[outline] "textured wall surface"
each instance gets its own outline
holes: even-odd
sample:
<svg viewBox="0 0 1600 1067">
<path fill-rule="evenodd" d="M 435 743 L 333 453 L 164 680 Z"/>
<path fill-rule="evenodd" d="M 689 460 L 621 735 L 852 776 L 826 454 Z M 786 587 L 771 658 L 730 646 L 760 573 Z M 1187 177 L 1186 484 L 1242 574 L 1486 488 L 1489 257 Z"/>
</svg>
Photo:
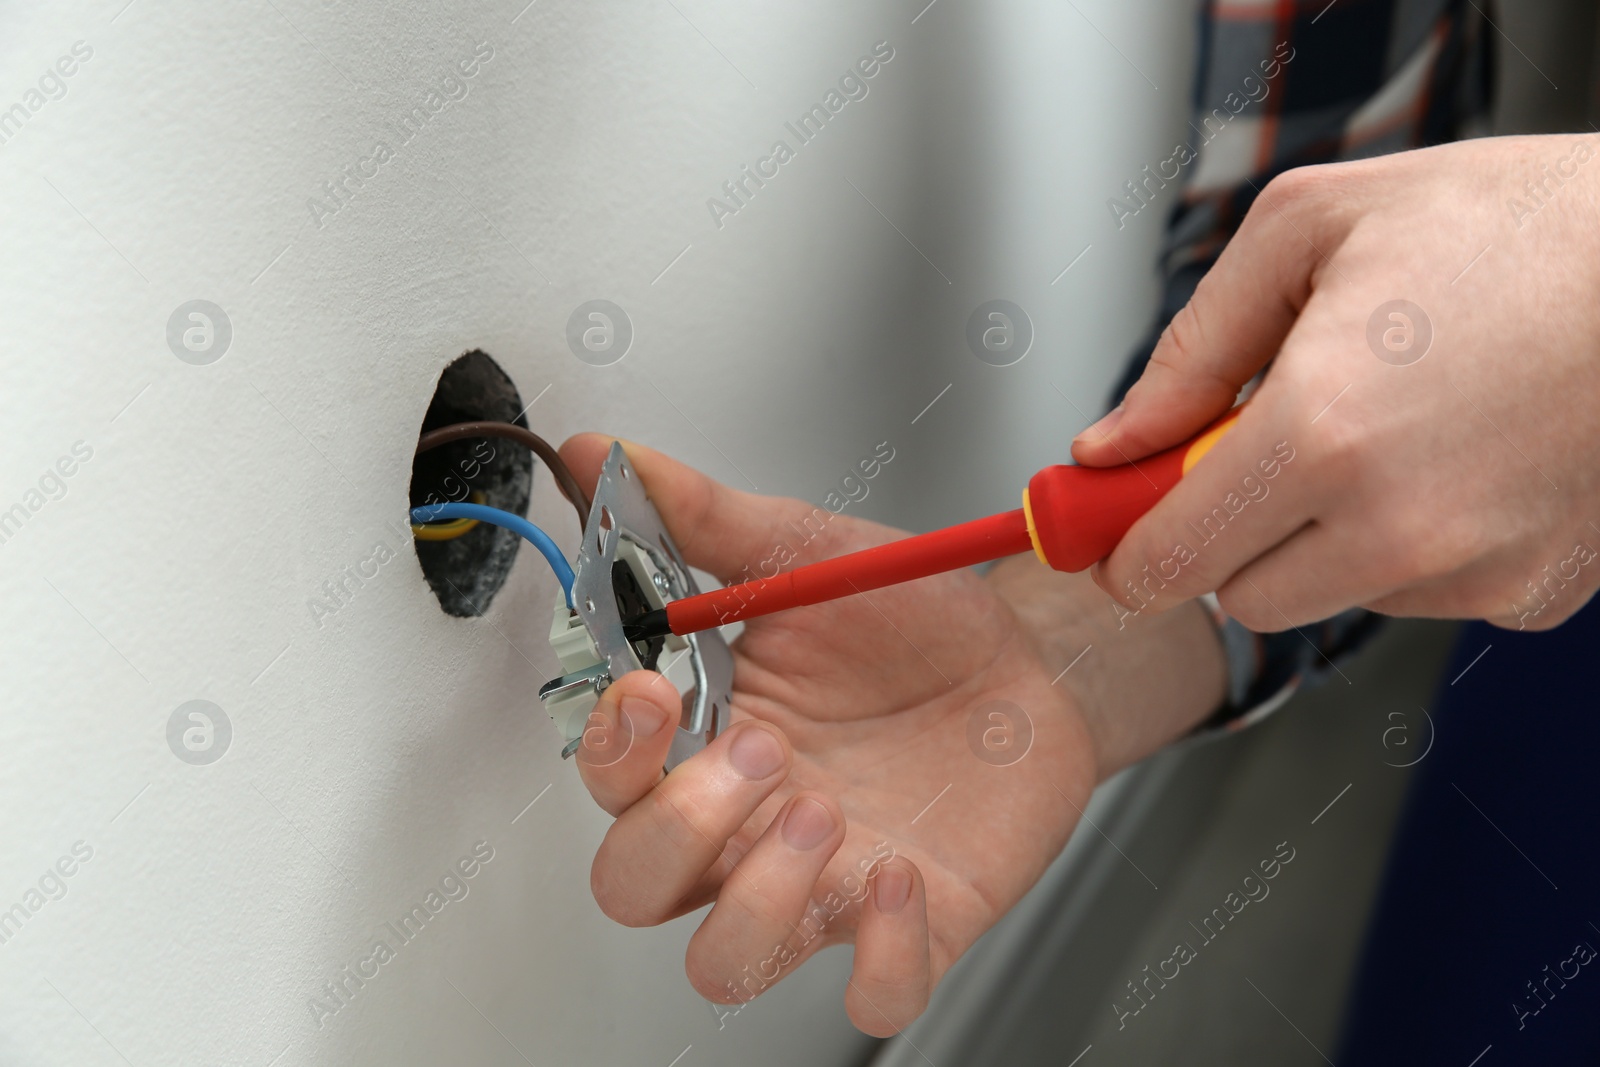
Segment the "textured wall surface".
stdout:
<svg viewBox="0 0 1600 1067">
<path fill-rule="evenodd" d="M 509 372 L 546 437 L 597 427 L 658 445 L 734 484 L 819 499 L 882 440 L 897 452 L 859 513 L 920 527 L 1014 504 L 1017 488 L 1095 414 L 1114 365 L 1146 324 L 1158 210 L 1117 231 L 1104 204 L 1144 164 L 1163 157 L 1181 109 L 1187 12 L 1162 3 L 844 4 L 518 0 L 478 5 L 102 0 L 0 12 L 0 339 L 0 601 L 8 613 L 0 673 L 0 1064 L 846 1063 L 867 1047 L 838 1007 L 849 954 L 837 949 L 722 1026 L 680 973 L 692 919 L 644 932 L 612 926 L 588 896 L 588 862 L 608 820 L 590 803 L 533 694 L 556 664 L 544 640 L 555 583 L 526 549 L 484 619 L 446 617 L 426 586 L 402 521 L 415 436 L 442 367 L 479 348 Z M 965 341 L 971 312 L 993 298 L 1022 306 L 1035 337 L 1025 359 L 1003 368 L 978 360 Z M 623 307 L 634 336 L 621 362 L 593 367 L 568 351 L 567 318 L 593 298 Z M 542 472 L 529 510 L 570 550 L 577 536 Z M 216 334 L 168 341 L 175 311 L 208 300 Z M 806 144 L 786 129 L 834 89 L 845 102 Z M 349 567 L 370 574 L 335 612 L 310 606 Z M 748 165 L 778 172 L 734 202 L 721 189 Z M 407 940 L 387 927 L 419 903 L 434 914 Z M 874 49 L 893 53 L 868 80 L 839 80 Z M 183 711 L 206 700 L 209 737 Z M 793 158 L 767 165 L 781 139 Z"/>
</svg>

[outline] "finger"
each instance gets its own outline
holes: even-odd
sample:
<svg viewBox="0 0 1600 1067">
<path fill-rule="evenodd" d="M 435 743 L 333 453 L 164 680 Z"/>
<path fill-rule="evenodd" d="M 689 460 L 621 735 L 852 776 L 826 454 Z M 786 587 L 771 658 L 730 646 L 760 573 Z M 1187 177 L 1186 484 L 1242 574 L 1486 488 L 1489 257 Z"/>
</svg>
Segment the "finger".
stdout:
<svg viewBox="0 0 1600 1067">
<path fill-rule="evenodd" d="M 792 751 L 780 731 L 768 724 L 748 720 L 727 731 L 704 750 L 670 772 L 644 798 L 623 812 L 607 833 L 598 850 L 591 871 L 591 889 L 604 914 L 629 926 L 654 925 L 678 914 L 681 902 L 694 892 L 704 889 L 704 878 L 714 865 L 722 863 L 728 842 L 787 775 Z"/>
<path fill-rule="evenodd" d="M 1230 616 L 1256 632 L 1274 632 L 1311 624 L 1384 596 L 1399 588 L 1404 576 L 1393 562 L 1394 552 L 1385 550 L 1382 539 L 1371 530 L 1339 524 L 1312 523 L 1234 574 L 1216 590 L 1220 606 Z"/>
<path fill-rule="evenodd" d="M 1372 520 L 1373 507 L 1352 500 L 1345 515 L 1312 524 L 1243 569 L 1217 591 L 1222 609 L 1251 629 L 1265 631 L 1305 625 L 1359 606 L 1384 615 L 1415 618 L 1484 619 L 1514 629 L 1549 629 L 1571 612 L 1578 601 L 1569 599 L 1559 605 L 1544 604 L 1523 580 L 1519 591 L 1520 569 L 1504 557 L 1475 558 L 1477 530 L 1414 520 L 1408 527 Z"/>
<path fill-rule="evenodd" d="M 725 582 L 757 577 L 748 570 L 761 560 L 774 556 L 775 545 L 798 542 L 819 558 L 831 553 L 845 535 L 834 522 L 835 513 L 796 499 L 761 496 L 735 490 L 653 449 L 631 442 L 623 442 L 628 458 L 649 490 L 650 496 L 688 564 L 710 572 Z M 594 486 L 614 438 L 585 432 L 569 439 L 559 450 L 582 485 Z M 851 524 L 851 533 L 859 533 L 859 524 Z"/>
<path fill-rule="evenodd" d="M 1335 200 L 1315 192 L 1327 179 L 1327 167 L 1290 171 L 1271 182 L 1257 197 L 1236 234 L 1159 339 L 1144 373 L 1117 409 L 1078 436 L 1071 449 L 1075 460 L 1088 465 L 1112 465 L 1138 459 L 1187 439 L 1232 406 L 1241 388 L 1275 355 L 1311 295 L 1320 269 L 1339 243 L 1341 223 Z"/>
<path fill-rule="evenodd" d="M 757 842 L 724 882 L 714 907 L 691 939 L 686 956 L 686 969 L 693 987 L 712 1002 L 740 1001 L 778 981 L 820 943 L 817 936 L 821 931 L 807 915 L 812 894 L 826 865 L 845 838 L 845 820 L 835 801 L 821 793 L 803 792 L 790 799 Z M 753 975 L 759 986 L 754 991 L 742 983 Z"/>
<path fill-rule="evenodd" d="M 1540 584 L 1528 581 L 1522 568 L 1506 559 L 1486 560 L 1449 573 L 1415 583 L 1364 605 L 1381 614 L 1419 618 L 1482 619 L 1500 628 L 1533 632 L 1553 629 L 1586 605 L 1595 592 L 1546 574 Z"/>
<path fill-rule="evenodd" d="M 1093 575 L 1098 585 L 1130 611 L 1160 613 L 1198 595 L 1219 589 L 1232 575 L 1310 522 L 1322 493 L 1303 439 L 1299 447 L 1281 427 L 1273 395 L 1262 395 L 1245 408 L 1232 431 L 1222 438 L 1169 493 L 1135 524 Z"/>
<path fill-rule="evenodd" d="M 1560 625 L 1588 603 L 1595 594 L 1591 592 L 1576 598 L 1569 604 L 1558 609 L 1552 606 L 1537 610 L 1532 610 L 1513 604 L 1509 612 L 1504 609 L 1483 614 L 1484 621 L 1500 629 L 1527 632 L 1541 632 L 1553 629 Z M 1460 618 L 1464 616 L 1456 615 L 1451 617 Z"/>
<path fill-rule="evenodd" d="M 652 789 L 663 776 L 662 769 L 683 707 L 677 689 L 658 672 L 632 671 L 607 688 L 588 717 L 576 758 L 581 778 L 600 807 L 617 817 Z"/>
<path fill-rule="evenodd" d="M 931 971 L 925 885 L 916 866 L 901 857 L 887 861 L 873 878 L 857 931 L 853 971 L 845 997 L 846 1012 L 858 1029 L 873 1036 L 886 1037 L 899 1033 L 926 1009 L 931 991 Z"/>
</svg>

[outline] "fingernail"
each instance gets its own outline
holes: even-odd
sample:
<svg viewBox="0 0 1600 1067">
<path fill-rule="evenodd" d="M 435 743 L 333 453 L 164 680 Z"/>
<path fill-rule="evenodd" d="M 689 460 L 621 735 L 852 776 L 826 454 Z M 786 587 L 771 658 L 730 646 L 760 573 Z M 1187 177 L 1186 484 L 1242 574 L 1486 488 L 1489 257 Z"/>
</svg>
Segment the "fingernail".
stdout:
<svg viewBox="0 0 1600 1067">
<path fill-rule="evenodd" d="M 783 765 L 785 757 L 783 747 L 779 741 L 770 731 L 757 727 L 743 729 L 730 747 L 729 761 L 738 773 L 750 780 L 761 780 L 773 774 Z"/>
<path fill-rule="evenodd" d="M 1124 405 L 1119 404 L 1110 412 L 1090 427 L 1084 430 L 1074 439 L 1075 443 L 1093 440 L 1101 440 L 1108 437 L 1125 413 Z"/>
<path fill-rule="evenodd" d="M 666 711 L 650 701 L 635 697 L 626 697 L 622 699 L 620 708 L 623 721 L 634 736 L 640 738 L 648 738 L 658 732 L 666 723 L 669 717 Z"/>
<path fill-rule="evenodd" d="M 630 751 L 634 739 L 629 720 L 620 710 L 614 716 L 609 716 L 596 707 L 590 711 L 585 723 L 582 735 L 582 742 L 577 752 L 577 758 L 590 767 L 606 767 L 615 764 Z"/>
<path fill-rule="evenodd" d="M 797 851 L 807 851 L 813 849 L 830 835 L 834 826 L 833 817 L 823 805 L 811 798 L 801 798 L 794 803 L 784 821 L 781 830 L 784 840 Z"/>
<path fill-rule="evenodd" d="M 912 886 L 911 874 L 901 866 L 889 864 L 882 867 L 874 880 L 874 893 L 877 906 L 880 911 L 887 914 L 896 914 L 902 909 L 909 897 Z"/>
</svg>

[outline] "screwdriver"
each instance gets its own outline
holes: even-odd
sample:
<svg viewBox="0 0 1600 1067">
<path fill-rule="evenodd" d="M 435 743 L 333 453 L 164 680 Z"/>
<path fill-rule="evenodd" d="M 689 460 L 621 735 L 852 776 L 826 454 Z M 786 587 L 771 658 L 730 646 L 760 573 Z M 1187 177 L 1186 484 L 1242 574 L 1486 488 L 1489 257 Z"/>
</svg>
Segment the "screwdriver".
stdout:
<svg viewBox="0 0 1600 1067">
<path fill-rule="evenodd" d="M 1062 572 L 1079 572 L 1109 555 L 1131 526 L 1161 499 L 1235 423 L 1241 408 L 1235 408 L 1190 440 L 1135 463 L 1103 468 L 1055 464 L 1034 474 L 1024 492 L 1022 508 L 873 547 L 718 590 L 676 600 L 623 624 L 627 640 L 640 641 L 671 634 L 686 635 L 800 606 L 821 603 L 1032 550 L 1043 563 Z"/>
</svg>

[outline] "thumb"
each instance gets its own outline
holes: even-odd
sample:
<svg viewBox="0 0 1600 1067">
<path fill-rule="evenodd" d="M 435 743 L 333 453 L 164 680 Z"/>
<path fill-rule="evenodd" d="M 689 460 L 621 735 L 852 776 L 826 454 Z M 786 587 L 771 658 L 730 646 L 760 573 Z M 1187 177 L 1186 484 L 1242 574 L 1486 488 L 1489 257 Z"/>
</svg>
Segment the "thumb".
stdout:
<svg viewBox="0 0 1600 1067">
<path fill-rule="evenodd" d="M 750 494 L 729 487 L 657 451 L 630 441 L 623 441 L 624 452 L 688 565 L 710 572 L 723 582 L 751 577 L 740 573 L 773 556 L 775 545 L 794 539 L 793 529 L 820 529 L 832 515 L 800 500 Z M 581 485 L 594 487 L 615 437 L 585 432 L 572 437 L 559 450 Z M 818 538 L 819 546 L 825 549 L 832 536 Z"/>
<path fill-rule="evenodd" d="M 1184 441 L 1233 405 L 1241 388 L 1273 358 L 1315 288 L 1320 269 L 1327 261 L 1319 247 L 1331 253 L 1338 243 L 1338 222 L 1314 194 L 1319 168 L 1307 168 L 1280 176 L 1260 193 L 1240 227 L 1190 299 L 1162 333 L 1141 376 L 1118 407 L 1073 440 L 1072 456 L 1083 465 L 1102 466 L 1131 462 Z"/>
</svg>

